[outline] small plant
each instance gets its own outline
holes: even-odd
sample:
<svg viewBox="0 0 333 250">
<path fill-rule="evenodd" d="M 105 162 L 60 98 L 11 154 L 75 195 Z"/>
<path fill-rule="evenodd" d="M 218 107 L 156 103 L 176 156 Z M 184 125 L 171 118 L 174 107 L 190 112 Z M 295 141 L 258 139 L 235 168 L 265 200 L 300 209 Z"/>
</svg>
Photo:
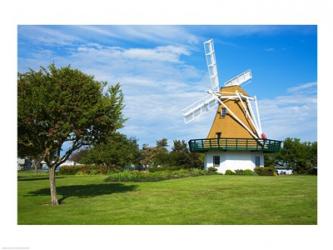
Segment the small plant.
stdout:
<svg viewBox="0 0 333 250">
<path fill-rule="evenodd" d="M 228 169 L 228 170 L 225 171 L 225 175 L 235 175 L 235 171 L 234 173 L 233 171 Z"/>
<path fill-rule="evenodd" d="M 91 175 L 106 174 L 111 171 L 110 170 L 107 166 L 95 165 L 81 165 L 77 166 L 61 166 L 59 173 L 61 175 Z"/>
<path fill-rule="evenodd" d="M 235 175 L 244 175 L 251 176 L 256 175 L 256 173 L 250 169 L 244 169 L 246 170 L 241 169 L 237 169 L 236 171 L 235 169 Z"/>
<path fill-rule="evenodd" d="M 254 170 L 257 175 L 262 176 L 274 176 L 276 175 L 275 170 L 275 168 L 273 167 L 256 167 Z"/>
<path fill-rule="evenodd" d="M 210 167 L 206 170 L 210 173 L 216 173 L 217 172 L 217 168 L 213 167 Z"/>
<path fill-rule="evenodd" d="M 245 175 L 251 176 L 256 175 L 257 175 L 253 170 L 249 169 L 245 169 L 243 173 Z"/>
</svg>

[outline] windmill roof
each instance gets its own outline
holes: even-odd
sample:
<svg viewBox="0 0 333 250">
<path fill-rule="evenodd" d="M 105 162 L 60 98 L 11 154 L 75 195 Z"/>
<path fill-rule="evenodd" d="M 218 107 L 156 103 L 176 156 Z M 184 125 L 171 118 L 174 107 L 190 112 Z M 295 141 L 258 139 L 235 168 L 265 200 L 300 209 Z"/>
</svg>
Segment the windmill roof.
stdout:
<svg viewBox="0 0 333 250">
<path fill-rule="evenodd" d="M 220 89 L 220 93 L 222 94 L 226 94 L 227 95 L 232 93 L 236 93 L 236 91 L 237 91 L 242 94 L 248 96 L 249 96 L 247 92 L 244 89 L 237 85 L 234 85 L 232 86 L 221 87 Z"/>
</svg>

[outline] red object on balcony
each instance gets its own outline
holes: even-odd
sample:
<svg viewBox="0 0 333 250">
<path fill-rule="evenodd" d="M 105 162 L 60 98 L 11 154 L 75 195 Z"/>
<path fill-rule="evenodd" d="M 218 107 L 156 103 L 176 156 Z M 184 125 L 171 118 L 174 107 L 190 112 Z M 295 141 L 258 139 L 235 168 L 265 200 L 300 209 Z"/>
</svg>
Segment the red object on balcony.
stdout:
<svg viewBox="0 0 333 250">
<path fill-rule="evenodd" d="M 267 135 L 264 133 L 261 134 L 261 139 L 267 139 Z"/>
</svg>

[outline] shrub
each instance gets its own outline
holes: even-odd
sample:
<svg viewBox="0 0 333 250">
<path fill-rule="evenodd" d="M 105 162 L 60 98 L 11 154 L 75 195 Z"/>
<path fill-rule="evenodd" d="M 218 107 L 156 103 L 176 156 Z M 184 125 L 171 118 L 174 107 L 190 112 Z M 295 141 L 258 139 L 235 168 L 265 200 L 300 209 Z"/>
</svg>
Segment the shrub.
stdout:
<svg viewBox="0 0 333 250">
<path fill-rule="evenodd" d="M 70 175 L 74 175 L 76 174 L 80 171 L 80 167 L 82 166 L 61 166 L 59 172 L 59 174 Z"/>
<path fill-rule="evenodd" d="M 89 175 L 106 174 L 111 171 L 107 166 L 95 165 L 80 165 L 78 166 L 61 166 L 60 171 L 59 169 L 59 174 L 64 175 L 73 175 L 78 174 Z"/>
<path fill-rule="evenodd" d="M 317 168 L 312 168 L 308 170 L 307 173 L 309 175 L 317 175 Z"/>
<path fill-rule="evenodd" d="M 231 170 L 226 170 L 225 173 L 225 175 L 236 175 L 234 174 L 236 173 Z"/>
<path fill-rule="evenodd" d="M 244 175 L 244 170 L 242 169 L 237 169 L 234 171 L 235 175 Z"/>
<path fill-rule="evenodd" d="M 252 175 L 257 175 L 253 170 L 249 169 L 245 169 L 244 171 L 244 175 L 247 175 L 252 176 L 250 175 L 254 176 Z"/>
<path fill-rule="evenodd" d="M 151 172 L 164 171 L 171 171 L 184 169 L 184 167 L 180 166 L 164 166 L 160 167 L 151 167 L 148 169 L 150 173 Z"/>
<path fill-rule="evenodd" d="M 217 168 L 213 167 L 210 167 L 206 170 L 210 173 L 216 173 L 217 172 Z"/>
<path fill-rule="evenodd" d="M 275 168 L 273 167 L 256 167 L 254 170 L 257 175 L 262 176 L 274 176 L 276 175 L 275 170 Z"/>
<path fill-rule="evenodd" d="M 256 175 L 256 173 L 250 169 L 244 169 L 246 170 L 241 169 L 237 169 L 236 171 L 235 169 L 235 175 L 245 175 L 249 176 Z"/>
<path fill-rule="evenodd" d="M 131 181 L 136 182 L 153 181 L 157 181 L 177 178 L 181 178 L 194 176 L 209 175 L 214 174 L 214 173 L 199 169 L 181 169 L 179 170 L 175 170 L 157 171 L 153 172 L 147 171 L 125 171 L 117 173 L 113 173 L 108 177 L 107 177 L 105 181 L 124 182 Z"/>
</svg>

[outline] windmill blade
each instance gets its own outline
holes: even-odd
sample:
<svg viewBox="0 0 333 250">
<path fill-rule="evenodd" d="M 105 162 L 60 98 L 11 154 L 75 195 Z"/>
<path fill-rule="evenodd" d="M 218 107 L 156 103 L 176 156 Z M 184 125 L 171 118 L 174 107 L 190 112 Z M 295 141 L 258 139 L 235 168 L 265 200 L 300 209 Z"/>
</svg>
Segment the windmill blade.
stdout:
<svg viewBox="0 0 333 250">
<path fill-rule="evenodd" d="M 183 108 L 183 113 L 184 121 L 186 124 L 189 123 L 202 114 L 208 111 L 213 107 L 214 107 L 217 102 L 215 98 L 209 95 L 203 99 L 192 104 L 184 109 Z"/>
<path fill-rule="evenodd" d="M 216 63 L 215 53 L 213 40 L 211 39 L 209 40 L 204 42 L 204 48 L 207 65 L 210 79 L 211 83 L 211 89 L 215 91 L 219 89 L 219 84 L 217 68 Z"/>
<path fill-rule="evenodd" d="M 233 86 L 238 85 L 238 86 L 246 82 L 251 79 L 252 79 L 252 72 L 251 70 L 247 70 L 232 78 L 226 82 L 225 82 L 224 86 Z"/>
</svg>

